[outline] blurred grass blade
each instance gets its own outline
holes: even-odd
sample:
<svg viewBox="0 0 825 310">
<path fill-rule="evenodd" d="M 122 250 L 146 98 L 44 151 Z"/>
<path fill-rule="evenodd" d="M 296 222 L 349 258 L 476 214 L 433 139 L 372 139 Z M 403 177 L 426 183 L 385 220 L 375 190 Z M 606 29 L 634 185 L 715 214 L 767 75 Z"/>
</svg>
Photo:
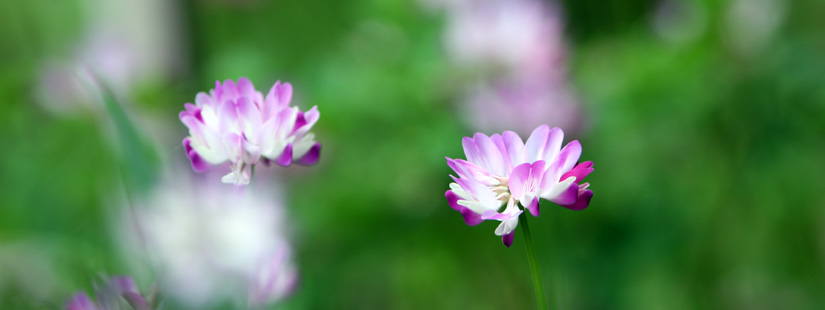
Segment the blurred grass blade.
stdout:
<svg viewBox="0 0 825 310">
<path fill-rule="evenodd" d="M 158 154 L 147 140 L 142 137 L 139 131 L 130 120 L 123 108 L 112 91 L 106 86 L 102 84 L 101 91 L 105 107 L 108 114 L 112 121 L 119 150 L 119 159 L 122 176 L 128 191 L 133 193 L 140 194 L 144 193 L 151 188 L 157 178 L 159 162 Z"/>
</svg>

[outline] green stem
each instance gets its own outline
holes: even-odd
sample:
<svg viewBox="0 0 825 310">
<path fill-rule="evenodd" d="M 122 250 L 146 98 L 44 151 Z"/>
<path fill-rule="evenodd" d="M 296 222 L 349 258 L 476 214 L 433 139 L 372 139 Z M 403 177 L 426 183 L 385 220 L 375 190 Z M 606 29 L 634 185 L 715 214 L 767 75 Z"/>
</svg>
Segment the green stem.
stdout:
<svg viewBox="0 0 825 310">
<path fill-rule="evenodd" d="M 519 223 L 523 233 L 526 247 L 529 264 L 531 268 L 533 281 L 538 307 L 540 310 L 548 310 L 548 304 L 545 296 L 535 250 L 533 244 L 525 211 L 520 216 Z"/>
</svg>

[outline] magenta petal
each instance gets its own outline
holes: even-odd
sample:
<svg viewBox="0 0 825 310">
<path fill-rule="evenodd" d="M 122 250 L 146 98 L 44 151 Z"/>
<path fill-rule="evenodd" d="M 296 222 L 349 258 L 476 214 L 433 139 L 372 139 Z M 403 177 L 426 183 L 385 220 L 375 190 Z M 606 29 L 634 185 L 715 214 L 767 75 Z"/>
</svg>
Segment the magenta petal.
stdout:
<svg viewBox="0 0 825 310">
<path fill-rule="evenodd" d="M 555 198 L 550 201 L 560 205 L 568 205 L 572 204 L 576 202 L 579 191 L 579 185 L 575 183 L 571 183 L 565 191 L 560 194 Z"/>
<path fill-rule="evenodd" d="M 505 246 L 509 248 L 512 244 L 514 240 L 515 230 L 511 232 L 502 236 L 502 241 Z"/>
<path fill-rule="evenodd" d="M 578 196 L 575 202 L 569 205 L 560 205 L 563 207 L 573 210 L 582 210 L 588 207 L 593 195 L 593 191 L 586 189 L 580 191 Z"/>
<path fill-rule="evenodd" d="M 72 298 L 71 298 L 66 305 L 66 310 L 96 310 L 97 308 L 93 301 L 84 293 L 81 292 L 74 294 Z"/>
<path fill-rule="evenodd" d="M 195 150 L 191 148 L 189 139 L 188 137 L 184 139 L 183 144 L 186 151 L 186 154 L 190 161 L 193 170 L 199 173 L 205 172 L 211 169 L 212 165 L 201 158 Z"/>
<path fill-rule="evenodd" d="M 316 142 L 304 156 L 298 159 L 297 163 L 303 165 L 312 165 L 318 162 L 320 156 L 321 144 Z"/>
<path fill-rule="evenodd" d="M 299 129 L 305 125 L 307 124 L 307 122 L 304 116 L 304 112 L 298 110 L 294 126 L 292 132 L 293 134 Z"/>
<path fill-rule="evenodd" d="M 451 190 L 447 190 L 445 194 L 445 198 L 446 197 L 451 208 L 457 211 L 461 211 L 461 208 L 464 208 L 458 204 L 458 200 L 460 200 L 460 197 Z"/>
<path fill-rule="evenodd" d="M 183 139 L 183 145 L 185 149 L 186 154 L 187 153 L 192 150 L 193 150 L 190 144 L 191 144 L 191 140 L 190 137 L 187 137 Z"/>
<path fill-rule="evenodd" d="M 534 217 L 538 217 L 539 215 L 539 197 L 534 197 L 533 199 L 526 207 Z"/>
<path fill-rule="evenodd" d="M 285 148 L 279 157 L 273 161 L 277 164 L 285 167 L 290 165 L 292 162 L 292 144 L 287 144 Z"/>
<path fill-rule="evenodd" d="M 211 169 L 211 165 L 200 157 L 195 150 L 191 150 L 187 155 L 190 160 L 191 165 L 194 171 L 200 173 L 205 172 Z"/>
<path fill-rule="evenodd" d="M 475 226 L 481 223 L 483 220 L 480 215 L 476 213 L 470 209 L 462 206 L 461 213 L 464 218 L 466 224 L 470 226 Z"/>
<path fill-rule="evenodd" d="M 576 178 L 576 183 L 583 183 L 582 180 L 589 174 L 594 171 L 593 166 L 593 161 L 587 161 L 577 165 L 571 170 L 562 175 L 561 179 L 559 180 L 563 181 L 572 176 Z"/>
</svg>

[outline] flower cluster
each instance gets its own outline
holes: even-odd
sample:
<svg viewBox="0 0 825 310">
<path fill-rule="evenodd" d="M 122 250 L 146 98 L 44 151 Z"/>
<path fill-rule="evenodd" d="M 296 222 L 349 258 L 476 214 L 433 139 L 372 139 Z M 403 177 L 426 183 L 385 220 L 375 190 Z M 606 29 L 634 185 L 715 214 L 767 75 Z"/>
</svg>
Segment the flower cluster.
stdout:
<svg viewBox="0 0 825 310">
<path fill-rule="evenodd" d="M 195 171 L 202 172 L 209 170 L 213 166 L 229 161 L 231 165 L 231 172 L 222 178 L 222 182 L 244 185 L 249 183 L 252 166 L 260 162 L 267 164 L 274 162 L 282 166 L 288 166 L 294 162 L 305 165 L 311 165 L 318 161 L 321 146 L 309 131 L 321 115 L 315 106 L 304 112 L 295 107 L 289 106 L 292 95 L 292 86 L 288 83 L 276 82 L 265 97 L 257 91 L 248 79 L 242 77 L 236 82 L 227 79 L 222 84 L 217 80 L 214 88 L 208 94 L 201 92 L 196 95 L 195 104 L 185 103 L 185 110 L 180 113 L 180 119 L 189 129 L 190 136 L 183 140 L 185 151 Z"/>
<path fill-rule="evenodd" d="M 516 133 L 509 131 L 488 136 L 477 132 L 472 138 L 464 137 L 463 146 L 467 160 L 447 158 L 448 164 L 459 177 L 450 175 L 454 181 L 445 195 L 451 207 L 462 214 L 466 223 L 472 227 L 486 220 L 496 220 L 501 222 L 495 231 L 496 235 L 502 236 L 503 243 L 508 247 L 512 244 L 519 217 L 525 208 L 534 216 L 539 216 L 539 198 L 545 199 L 572 210 L 581 210 L 588 206 L 593 194 L 588 188 L 589 184 L 581 182 L 593 169 L 593 162 L 589 161 L 577 164 L 582 151 L 581 145 L 576 139 L 562 148 L 563 133 L 561 129 L 542 125 L 535 129 L 525 143 Z"/>
<path fill-rule="evenodd" d="M 75 293 L 67 303 L 65 308 L 68 310 L 107 310 L 136 309 L 145 310 L 152 309 L 153 300 L 144 298 L 139 292 L 133 279 L 126 276 L 114 276 L 105 280 L 102 286 L 95 286 L 96 296 L 96 300 L 92 300 L 86 293 L 82 292 Z"/>
</svg>

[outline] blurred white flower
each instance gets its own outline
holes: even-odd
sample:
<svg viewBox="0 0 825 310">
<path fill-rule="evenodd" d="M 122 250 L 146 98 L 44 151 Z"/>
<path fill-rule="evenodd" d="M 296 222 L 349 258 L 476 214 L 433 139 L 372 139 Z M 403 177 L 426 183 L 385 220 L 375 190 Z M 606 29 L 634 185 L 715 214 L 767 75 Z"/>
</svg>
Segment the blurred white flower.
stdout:
<svg viewBox="0 0 825 310">
<path fill-rule="evenodd" d="M 178 31 L 180 18 L 176 18 L 177 9 L 174 1 L 152 0 L 88 0 L 81 3 L 86 16 L 86 30 L 69 55 L 53 58 L 44 63 L 41 72 L 40 82 L 36 90 L 39 101 L 47 110 L 61 115 L 72 114 L 85 109 L 97 110 L 99 108 L 95 98 L 97 89 L 89 88 L 87 80 L 91 78 L 109 87 L 119 95 L 128 95 L 138 84 L 150 82 L 156 83 L 157 79 L 166 78 L 184 69 L 181 49 Z"/>
<path fill-rule="evenodd" d="M 688 1 L 670 0 L 661 0 L 652 14 L 651 25 L 655 33 L 664 40 L 670 43 L 685 43 L 693 41 L 700 37 L 705 31 L 707 27 L 707 13 L 705 8 L 701 3 Z"/>
<path fill-rule="evenodd" d="M 250 188 L 242 191 L 212 183 L 195 183 L 177 182 L 161 186 L 147 202 L 139 205 L 134 211 L 134 218 L 129 217 L 126 227 L 137 228 L 128 235 L 133 243 L 140 242 L 157 268 L 162 289 L 195 308 L 215 300 L 235 300 L 248 299 L 249 304 L 258 305 L 271 301 L 276 301 L 288 295 L 297 283 L 297 270 L 291 261 L 290 246 L 286 238 L 285 223 L 281 206 L 274 197 L 260 196 Z"/>
<path fill-rule="evenodd" d="M 738 52 L 744 55 L 750 55 L 766 47 L 785 19 L 786 3 L 781 0 L 735 0 L 730 3 L 727 13 L 725 24 L 728 36 L 727 42 Z"/>
<path fill-rule="evenodd" d="M 85 65 L 118 91 L 125 91 L 132 88 L 134 84 L 149 81 L 156 78 L 162 78 L 182 69 L 181 42 L 179 30 L 181 18 L 176 15 L 180 12 L 175 1 L 153 0 L 88 0 L 84 2 L 88 21 L 86 36 L 81 40 L 75 60 Z"/>
<path fill-rule="evenodd" d="M 41 70 L 35 96 L 40 105 L 47 111 L 56 115 L 72 115 L 90 112 L 94 113 L 102 108 L 103 100 L 98 82 L 94 77 L 85 67 L 67 62 L 54 61 L 45 65 Z"/>
</svg>

